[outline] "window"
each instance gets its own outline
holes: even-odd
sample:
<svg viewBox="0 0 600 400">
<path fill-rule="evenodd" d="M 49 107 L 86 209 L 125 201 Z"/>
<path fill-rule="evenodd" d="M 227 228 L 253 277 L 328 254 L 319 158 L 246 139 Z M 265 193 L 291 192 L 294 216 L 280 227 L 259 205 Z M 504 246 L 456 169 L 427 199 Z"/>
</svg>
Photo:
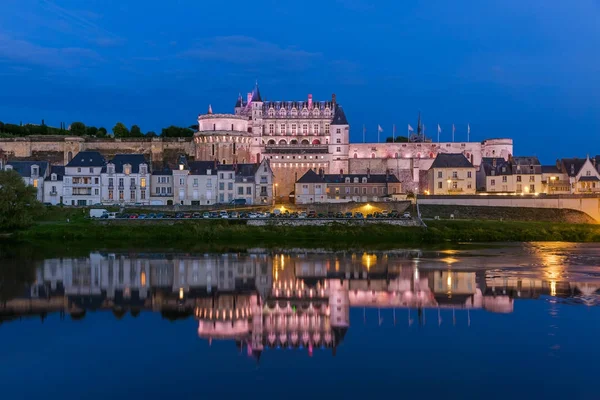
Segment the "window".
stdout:
<svg viewBox="0 0 600 400">
<path fill-rule="evenodd" d="M 292 135 L 296 135 L 297 131 L 296 133 L 296 124 L 292 124 L 291 127 L 291 133 Z"/>
<path fill-rule="evenodd" d="M 33 187 L 36 188 L 38 187 L 38 183 L 37 179 L 34 179 L 33 182 Z"/>
<path fill-rule="evenodd" d="M 90 166 L 89 171 L 90 173 L 94 173 L 94 169 L 91 167 Z"/>
<path fill-rule="evenodd" d="M 143 201 L 146 197 L 145 193 L 147 192 L 145 190 L 141 190 L 141 198 Z"/>
<path fill-rule="evenodd" d="M 131 178 L 130 181 L 130 187 L 135 187 L 135 178 Z"/>
<path fill-rule="evenodd" d="M 228 196 L 227 194 L 228 201 L 234 200 L 233 199 L 233 195 L 232 193 L 228 193 Z"/>
<path fill-rule="evenodd" d="M 327 123 L 325 125 L 325 134 L 329 134 L 330 132 L 330 125 L 331 124 Z"/>
<path fill-rule="evenodd" d="M 340 134 L 341 133 L 341 129 L 339 128 L 337 128 L 336 131 L 337 134 Z"/>
<path fill-rule="evenodd" d="M 124 185 L 124 180 L 123 178 L 119 178 L 119 187 L 123 187 Z"/>
<path fill-rule="evenodd" d="M 586 171 L 586 176 L 591 176 L 591 171 Z"/>
<path fill-rule="evenodd" d="M 156 187 L 156 193 L 157 195 L 161 193 L 161 188 L 160 187 Z M 164 186 L 162 189 L 165 189 Z"/>
<path fill-rule="evenodd" d="M 224 182 L 219 182 L 219 190 L 224 190 Z"/>
<path fill-rule="evenodd" d="M 336 141 L 337 144 L 341 144 L 341 139 L 339 138 L 337 138 Z"/>
<path fill-rule="evenodd" d="M 193 181 L 193 186 L 196 187 L 198 186 L 198 178 L 194 178 Z"/>
<path fill-rule="evenodd" d="M 495 186 L 495 179 L 492 179 L 490 182 L 491 187 L 492 186 Z"/>
<path fill-rule="evenodd" d="M 109 187 L 113 187 L 114 185 L 114 183 L 113 178 L 109 178 L 108 183 Z"/>
<path fill-rule="evenodd" d="M 130 198 L 131 200 L 135 200 L 135 194 L 136 194 L 134 190 L 131 190 L 130 193 Z"/>
<path fill-rule="evenodd" d="M 131 173 L 131 166 L 129 165 L 125 165 L 124 168 L 124 172 L 127 176 L 128 175 Z"/>
<path fill-rule="evenodd" d="M 350 194 L 350 189 L 351 188 L 347 187 L 345 189 L 345 194 Z"/>
<path fill-rule="evenodd" d="M 221 193 L 219 195 L 219 200 L 222 204 L 224 201 L 224 195 L 225 194 Z"/>
<path fill-rule="evenodd" d="M 224 179 L 224 174 L 222 173 L 220 173 L 219 176 L 220 179 Z"/>
<path fill-rule="evenodd" d="M 95 184 L 99 184 L 99 178 L 95 177 L 97 178 L 94 178 L 94 182 Z"/>
<path fill-rule="evenodd" d="M 521 176 L 517 176 L 516 182 L 517 181 L 518 182 L 522 182 L 522 177 Z"/>
<path fill-rule="evenodd" d="M 246 194 L 248 195 L 252 195 L 252 189 L 249 185 L 247 188 L 246 186 Z"/>
<path fill-rule="evenodd" d="M 233 179 L 233 173 L 229 173 L 228 177 L 230 178 L 228 179 Z"/>
<path fill-rule="evenodd" d="M 170 194 L 172 193 L 171 187 L 167 187 L 167 193 Z"/>
<path fill-rule="evenodd" d="M 77 172 L 80 173 L 81 173 L 81 168 L 77 168 Z"/>
<path fill-rule="evenodd" d="M 516 191 L 518 192 L 522 192 L 522 186 L 521 184 L 517 184 Z"/>
<path fill-rule="evenodd" d="M 442 178 L 443 176 L 443 172 L 442 171 L 438 171 L 438 175 L 437 176 L 438 178 Z"/>
<path fill-rule="evenodd" d="M 113 190 L 109 190 L 108 193 L 108 198 L 109 200 L 113 200 L 113 195 L 114 197 Z"/>
<path fill-rule="evenodd" d="M 231 190 L 229 191 L 233 190 L 233 184 L 234 183 L 230 182 L 228 184 L 228 190 Z"/>
<path fill-rule="evenodd" d="M 377 193 L 377 188 L 375 187 L 373 187 L 372 192 L 375 196 Z"/>
<path fill-rule="evenodd" d="M 274 134 L 274 124 L 270 123 L 272 124 L 269 124 L 269 134 L 272 134 L 270 135 Z"/>
<path fill-rule="evenodd" d="M 453 179 L 458 179 L 458 173 L 457 171 L 453 171 L 452 176 Z"/>
<path fill-rule="evenodd" d="M 184 185 L 184 178 L 180 178 L 179 183 L 180 186 Z"/>
<path fill-rule="evenodd" d="M 467 173 L 467 178 L 471 178 L 472 177 L 472 173 L 473 172 L 469 171 Z"/>
<path fill-rule="evenodd" d="M 243 195 L 244 193 L 244 188 L 240 186 L 239 188 L 238 186 L 238 195 Z"/>
<path fill-rule="evenodd" d="M 212 187 L 212 180 L 213 179 L 209 178 L 207 180 L 207 187 Z"/>
<path fill-rule="evenodd" d="M 281 124 L 280 127 L 280 132 L 281 134 L 285 134 L 286 132 L 286 126 L 285 124 Z"/>
<path fill-rule="evenodd" d="M 336 147 L 336 152 L 341 152 L 341 147 Z"/>
<path fill-rule="evenodd" d="M 308 133 L 308 124 L 303 124 L 302 127 L 302 131 L 303 135 L 307 135 Z"/>
<path fill-rule="evenodd" d="M 318 135 L 319 133 L 319 126 L 318 124 L 314 124 L 313 129 L 313 134 Z"/>
<path fill-rule="evenodd" d="M 140 181 L 140 186 L 143 188 L 147 187 L 146 186 L 146 178 L 141 178 Z"/>
<path fill-rule="evenodd" d="M 452 188 L 455 189 L 459 188 L 458 187 L 458 183 L 457 182 L 453 182 L 452 184 Z"/>
<path fill-rule="evenodd" d="M 359 188 L 358 187 L 354 187 L 354 194 L 359 194 Z"/>
<path fill-rule="evenodd" d="M 533 184 L 529 186 L 530 190 L 530 193 L 535 193 L 535 185 Z"/>
<path fill-rule="evenodd" d="M 367 194 L 367 188 L 365 187 L 363 187 L 362 194 L 365 195 Z"/>
<path fill-rule="evenodd" d="M 438 182 L 438 189 L 442 189 L 442 182 Z"/>
<path fill-rule="evenodd" d="M 531 175 L 529 178 L 529 182 L 535 182 L 535 176 Z"/>
<path fill-rule="evenodd" d="M 507 176 L 503 176 L 502 178 L 502 182 L 505 183 L 507 182 Z"/>
</svg>

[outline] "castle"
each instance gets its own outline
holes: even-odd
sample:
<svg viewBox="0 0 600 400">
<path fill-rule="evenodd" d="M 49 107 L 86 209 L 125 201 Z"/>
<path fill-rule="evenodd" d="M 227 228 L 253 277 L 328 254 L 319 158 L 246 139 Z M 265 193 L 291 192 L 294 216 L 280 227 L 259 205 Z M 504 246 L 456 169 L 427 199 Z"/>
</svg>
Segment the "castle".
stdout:
<svg viewBox="0 0 600 400">
<path fill-rule="evenodd" d="M 159 138 L 103 139 L 76 137 L 36 136 L 20 138 L 0 139 L 0 149 L 10 156 L 24 159 L 48 161 L 52 164 L 67 164 L 78 151 L 97 150 L 109 158 L 119 153 L 144 153 L 152 162 L 176 159 L 177 155 L 184 154 L 198 161 L 216 161 L 227 164 L 240 163 L 256 163 L 265 158 L 269 160 L 275 176 L 275 184 L 281 194 L 289 193 L 294 190 L 294 183 L 309 169 L 322 170 L 326 173 L 364 173 L 368 170 L 372 173 L 392 173 L 398 177 L 405 191 L 422 191 L 426 181 L 427 172 L 438 153 L 462 153 L 478 168 L 483 157 L 501 157 L 507 160 L 513 153 L 513 140 L 508 138 L 490 139 L 479 142 L 451 142 L 435 143 L 426 141 L 403 143 L 350 143 L 350 125 L 343 108 L 337 101 L 335 93 L 329 101 L 315 101 L 309 93 L 307 99 L 299 101 L 264 101 L 257 84 L 245 98 L 239 95 L 232 114 L 213 113 L 210 105 L 207 112 L 198 116 L 198 129 L 193 138 Z"/>
</svg>

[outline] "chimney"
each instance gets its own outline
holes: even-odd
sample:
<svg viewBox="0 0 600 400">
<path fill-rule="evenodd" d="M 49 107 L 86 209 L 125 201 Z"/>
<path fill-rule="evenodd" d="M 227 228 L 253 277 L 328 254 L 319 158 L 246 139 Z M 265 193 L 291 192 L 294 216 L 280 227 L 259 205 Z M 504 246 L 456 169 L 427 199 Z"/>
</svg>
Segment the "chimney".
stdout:
<svg viewBox="0 0 600 400">
<path fill-rule="evenodd" d="M 370 168 L 367 168 L 367 179 L 370 179 Z"/>
<path fill-rule="evenodd" d="M 216 158 L 214 160 L 214 168 L 216 172 L 217 168 L 218 162 Z"/>
<path fill-rule="evenodd" d="M 312 94 L 308 94 L 308 109 L 311 110 L 312 110 L 313 105 L 312 100 Z"/>
<path fill-rule="evenodd" d="M 252 98 L 252 93 L 248 93 L 247 96 L 247 104 L 248 106 L 251 102 Z"/>
<path fill-rule="evenodd" d="M 389 169 L 386 169 L 386 181 L 390 180 L 389 179 Z"/>
<path fill-rule="evenodd" d="M 319 174 L 321 177 L 322 179 L 324 176 L 324 169 L 322 168 L 319 169 Z"/>
<path fill-rule="evenodd" d="M 342 180 L 343 176 L 343 169 L 340 169 L 340 177 Z"/>
<path fill-rule="evenodd" d="M 497 164 L 497 159 L 495 158 L 494 157 L 492 161 L 492 165 L 495 169 Z"/>
<path fill-rule="evenodd" d="M 336 93 L 332 94 L 332 102 L 335 107 L 336 103 L 336 94 L 334 94 Z"/>
</svg>

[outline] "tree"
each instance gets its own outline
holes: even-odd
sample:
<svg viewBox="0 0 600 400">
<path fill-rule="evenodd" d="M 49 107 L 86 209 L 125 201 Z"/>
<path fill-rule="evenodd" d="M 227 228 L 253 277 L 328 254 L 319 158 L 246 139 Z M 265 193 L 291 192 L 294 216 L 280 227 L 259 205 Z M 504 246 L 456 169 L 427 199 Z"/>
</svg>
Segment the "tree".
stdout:
<svg viewBox="0 0 600 400">
<path fill-rule="evenodd" d="M 396 138 L 395 136 L 395 141 L 393 137 L 387 137 L 385 142 L 390 143 L 394 142 L 398 143 L 400 142 L 405 143 L 409 141 L 407 137 L 403 136 L 397 136 Z"/>
<path fill-rule="evenodd" d="M 143 135 L 139 126 L 137 125 L 132 125 L 130 132 L 130 137 L 143 137 Z"/>
<path fill-rule="evenodd" d="M 99 127 L 101 128 L 98 128 L 97 136 L 100 137 L 106 137 L 107 135 L 107 130 L 103 127 Z"/>
<path fill-rule="evenodd" d="M 129 131 L 123 123 L 119 122 L 117 122 L 117 123 L 113 128 L 113 133 L 116 138 L 119 137 L 128 137 L 129 135 Z"/>
<path fill-rule="evenodd" d="M 88 126 L 86 130 L 86 134 L 89 136 L 96 136 L 98 131 L 98 129 L 96 127 L 92 126 Z"/>
<path fill-rule="evenodd" d="M 4 130 L 4 123 L 0 121 L 0 132 L 3 132 Z"/>
<path fill-rule="evenodd" d="M 86 127 L 84 123 L 80 122 L 73 122 L 71 125 L 70 130 L 71 134 L 77 135 L 80 136 L 85 135 L 86 131 Z"/>
<path fill-rule="evenodd" d="M 148 137 L 155 137 L 159 136 L 153 131 L 150 131 L 148 132 L 147 132 L 145 136 Z"/>
<path fill-rule="evenodd" d="M 194 133 L 191 129 L 187 128 L 179 127 L 171 125 L 167 128 L 163 128 L 162 131 L 161 136 L 164 137 L 192 137 Z"/>
<path fill-rule="evenodd" d="M 38 202 L 36 196 L 36 189 L 27 185 L 18 173 L 9 169 L 8 171 L 0 171 L 0 231 L 10 231 L 24 228 L 32 224 L 41 209 L 41 203 Z"/>
</svg>

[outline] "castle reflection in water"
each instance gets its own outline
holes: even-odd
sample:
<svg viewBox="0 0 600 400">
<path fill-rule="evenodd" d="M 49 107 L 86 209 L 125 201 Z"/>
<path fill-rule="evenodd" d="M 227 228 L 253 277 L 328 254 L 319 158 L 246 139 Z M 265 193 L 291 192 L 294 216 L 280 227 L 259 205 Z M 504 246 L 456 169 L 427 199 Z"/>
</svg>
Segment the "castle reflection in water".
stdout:
<svg viewBox="0 0 600 400">
<path fill-rule="evenodd" d="M 111 311 L 119 319 L 129 313 L 135 317 L 143 311 L 160 312 L 163 317 L 172 320 L 194 317 L 198 322 L 198 336 L 209 341 L 220 339 L 233 340 L 251 356 L 258 357 L 265 348 L 305 348 L 311 355 L 314 348 L 330 348 L 334 353 L 350 325 L 350 307 L 393 309 L 394 319 L 398 309 L 408 309 L 419 323 L 425 323 L 425 310 L 451 308 L 457 312 L 468 312 L 468 321 L 472 318 L 469 309 L 480 309 L 496 313 L 511 313 L 514 309 L 514 299 L 548 295 L 578 300 L 587 305 L 597 304 L 597 285 L 511 276 L 492 269 L 462 269 L 442 264 L 427 265 L 411 252 L 366 254 L 240 254 L 206 255 L 174 253 L 146 254 L 92 253 L 86 258 L 47 259 L 36 266 L 35 281 L 24 288 L 22 295 L 0 303 L 0 316 L 4 321 L 27 316 L 45 316 L 53 311 L 80 320 L 93 311 Z"/>
</svg>

